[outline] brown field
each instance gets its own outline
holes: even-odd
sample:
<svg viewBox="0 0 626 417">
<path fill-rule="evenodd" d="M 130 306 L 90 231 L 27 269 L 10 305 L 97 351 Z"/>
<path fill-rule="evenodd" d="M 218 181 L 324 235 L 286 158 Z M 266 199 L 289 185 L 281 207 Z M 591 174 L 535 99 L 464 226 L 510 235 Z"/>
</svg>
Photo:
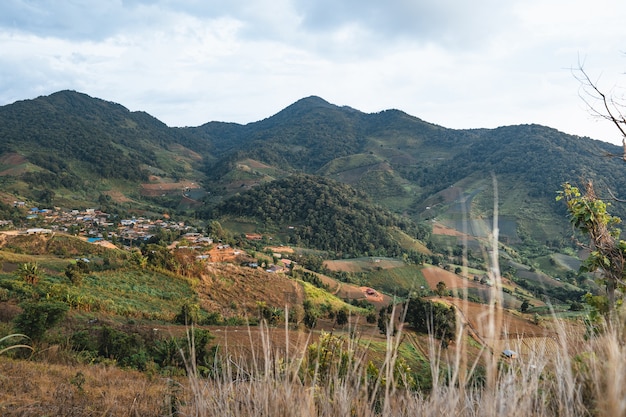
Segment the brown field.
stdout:
<svg viewBox="0 0 626 417">
<path fill-rule="evenodd" d="M 146 196 L 158 196 L 164 194 L 171 194 L 181 192 L 186 188 L 197 188 L 196 184 L 190 181 L 172 182 L 164 181 L 158 177 L 152 176 L 149 178 L 154 181 L 159 181 L 156 183 L 145 183 L 140 185 L 140 191 L 141 195 Z"/>
<path fill-rule="evenodd" d="M 448 289 L 461 288 L 465 287 L 472 288 L 486 288 L 485 286 L 470 279 L 463 278 L 453 273 L 435 266 L 422 269 L 422 273 L 428 284 L 431 289 L 435 289 L 438 282 L 443 281 Z"/>
<path fill-rule="evenodd" d="M 246 159 L 241 163 L 251 168 L 262 169 L 273 169 L 272 167 L 256 160 L 250 159 Z"/>
<path fill-rule="evenodd" d="M 462 189 L 458 187 L 452 187 L 452 186 L 448 188 L 443 190 L 437 194 L 443 197 L 446 203 L 449 203 L 454 201 L 458 199 L 462 193 Z"/>
<path fill-rule="evenodd" d="M 324 284 L 328 286 L 328 291 L 334 295 L 342 299 L 352 299 L 359 300 L 364 299 L 373 304 L 378 309 L 386 306 L 392 302 L 392 298 L 375 290 L 375 294 L 369 295 L 367 293 L 367 289 L 371 287 L 360 287 L 350 284 L 340 282 L 332 278 L 322 274 L 317 274 Z"/>
<path fill-rule="evenodd" d="M 432 233 L 435 235 L 442 235 L 451 236 L 462 237 L 463 235 L 464 234 L 454 229 L 448 227 L 439 223 L 433 223 L 432 228 Z"/>
<path fill-rule="evenodd" d="M 196 287 L 201 307 L 207 311 L 218 312 L 224 317 L 248 315 L 255 315 L 259 312 L 257 302 L 261 300 L 269 306 L 284 308 L 290 306 L 301 305 L 304 299 L 304 291 L 298 283 L 281 273 L 269 273 L 260 269 L 237 266 L 225 263 L 209 263 Z"/>
<path fill-rule="evenodd" d="M 109 190 L 111 191 L 106 191 L 102 193 L 109 196 L 110 196 L 113 202 L 120 203 L 133 202 L 135 201 L 129 198 L 121 192 L 116 190 Z"/>
<path fill-rule="evenodd" d="M 449 297 L 435 297 L 431 300 L 456 306 L 467 324 L 468 335 L 478 343 L 493 351 L 498 350 L 510 349 L 523 356 L 531 356 L 539 351 L 551 354 L 556 353 L 559 348 L 557 332 L 551 329 L 549 324 L 545 326 L 535 324 L 528 319 L 521 315 L 507 310 L 502 310 L 502 323 L 499 334 L 494 339 L 489 338 L 489 321 L 490 313 L 488 305 L 471 302 L 465 302 L 461 299 Z"/>
<path fill-rule="evenodd" d="M 264 248 L 265 250 L 269 250 L 275 253 L 294 253 L 294 249 L 288 246 L 269 246 Z"/>
<path fill-rule="evenodd" d="M 334 260 L 324 261 L 324 266 L 332 271 L 359 272 L 367 272 L 376 269 L 389 269 L 398 267 L 404 265 L 401 260 L 380 258 L 364 258 L 362 259 Z"/>
<path fill-rule="evenodd" d="M 178 155 L 181 155 L 195 161 L 200 161 L 203 159 L 201 155 L 194 151 L 179 144 L 170 144 L 169 146 L 171 150 L 178 154 L 174 157 L 179 161 L 185 159 Z"/>
<path fill-rule="evenodd" d="M 5 168 L 0 172 L 0 176 L 10 175 L 15 176 L 21 174 L 25 172 L 25 165 L 29 162 L 23 156 L 16 153 L 9 153 L 0 157 L 0 166 Z"/>
</svg>

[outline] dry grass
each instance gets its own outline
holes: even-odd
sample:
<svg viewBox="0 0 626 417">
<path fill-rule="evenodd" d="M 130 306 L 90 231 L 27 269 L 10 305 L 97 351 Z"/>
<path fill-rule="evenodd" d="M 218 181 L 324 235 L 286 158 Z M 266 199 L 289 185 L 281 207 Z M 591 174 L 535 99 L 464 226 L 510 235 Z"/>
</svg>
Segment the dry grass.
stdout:
<svg viewBox="0 0 626 417">
<path fill-rule="evenodd" d="M 479 357 L 467 362 L 462 361 L 461 340 L 446 350 L 433 338 L 426 350 L 431 364 L 432 387 L 428 392 L 411 387 L 411 371 L 403 367 L 398 354 L 404 331 L 387 335 L 386 351 L 375 367 L 369 361 L 367 343 L 345 334 L 294 341 L 294 331 L 284 330 L 285 340 L 277 340 L 272 329 L 262 328 L 249 338 L 250 347 L 244 355 L 239 346 L 223 345 L 209 377 L 202 376 L 190 362 L 188 378 L 175 381 L 151 374 L 98 365 L 61 365 L 53 352 L 35 354 L 40 362 L 0 358 L 0 415 L 7 416 L 296 416 L 332 417 L 337 416 L 498 416 L 588 416 L 609 417 L 626 415 L 626 343 L 617 333 L 607 333 L 586 341 L 565 322 L 555 319 L 556 337 L 520 339 L 519 359 L 504 359 L 498 352 L 485 347 Z M 330 340 L 324 345 L 320 340 Z"/>
<path fill-rule="evenodd" d="M 114 367 L 94 366 L 70 366 L 38 362 L 13 360 L 2 358 L 0 362 L 0 415 L 5 416 L 156 416 L 167 415 L 169 408 L 167 401 L 172 391 L 171 385 L 166 379 L 158 378 L 150 379 L 144 374 L 133 371 L 125 371 Z"/>
<path fill-rule="evenodd" d="M 490 358 L 485 357 L 486 373 L 494 372 L 494 383 L 480 379 L 484 376 L 473 364 L 468 364 L 467 384 L 459 383 L 460 368 L 454 358 L 448 363 L 444 357 L 451 353 L 441 349 L 437 341 L 432 340 L 431 349 L 433 388 L 429 393 L 405 388 L 408 374 L 398 373 L 396 364 L 399 335 L 389 336 L 387 353 L 383 364 L 372 374 L 370 365 L 364 362 L 355 343 L 344 341 L 340 349 L 353 355 L 345 376 L 336 368 L 324 373 L 320 363 L 309 366 L 310 350 L 295 352 L 286 357 L 283 350 L 279 355 L 269 343 L 254 365 L 247 361 L 230 360 L 221 364 L 222 373 L 217 378 L 205 379 L 191 373 L 189 387 L 193 399 L 182 409 L 183 415 L 206 416 L 420 416 L 579 416 L 624 416 L 626 411 L 626 386 L 623 382 L 626 375 L 626 349 L 616 335 L 608 334 L 585 343 L 582 351 L 575 353 L 568 346 L 579 343 L 562 327 L 556 341 L 544 344 L 535 339 L 532 348 L 527 347 L 524 355 L 514 360 L 507 360 L 496 354 L 495 368 L 489 369 Z M 303 373 L 302 368 L 315 370 L 314 375 Z M 485 356 L 493 355 L 486 350 Z"/>
</svg>

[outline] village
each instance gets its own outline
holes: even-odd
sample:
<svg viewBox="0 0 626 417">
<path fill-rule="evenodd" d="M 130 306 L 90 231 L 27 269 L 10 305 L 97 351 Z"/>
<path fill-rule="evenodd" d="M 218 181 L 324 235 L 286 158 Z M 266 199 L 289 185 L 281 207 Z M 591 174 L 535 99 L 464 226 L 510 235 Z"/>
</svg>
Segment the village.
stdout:
<svg viewBox="0 0 626 417">
<path fill-rule="evenodd" d="M 243 251 L 205 234 L 198 228 L 187 224 L 183 221 L 173 221 L 166 215 L 159 219 L 144 217 L 119 218 L 95 208 L 65 210 L 59 207 L 49 208 L 28 207 L 24 202 L 13 202 L 14 207 L 24 210 L 25 224 L 17 227 L 11 220 L 0 220 L 0 231 L 29 235 L 63 233 L 79 237 L 91 243 L 108 247 L 118 247 L 128 250 L 159 240 L 159 236 L 166 231 L 176 239 L 167 246 L 171 250 L 192 250 L 197 252 L 196 260 L 207 262 L 218 262 L 233 261 L 238 258 L 244 259 L 247 255 Z M 288 259 L 283 259 L 281 253 L 276 253 L 272 256 L 280 260 L 275 264 L 266 264 L 250 261 L 245 263 L 248 267 L 255 268 L 264 267 L 267 272 L 274 273 L 287 272 L 293 263 Z M 245 236 L 249 240 L 259 240 L 260 235 Z"/>
</svg>

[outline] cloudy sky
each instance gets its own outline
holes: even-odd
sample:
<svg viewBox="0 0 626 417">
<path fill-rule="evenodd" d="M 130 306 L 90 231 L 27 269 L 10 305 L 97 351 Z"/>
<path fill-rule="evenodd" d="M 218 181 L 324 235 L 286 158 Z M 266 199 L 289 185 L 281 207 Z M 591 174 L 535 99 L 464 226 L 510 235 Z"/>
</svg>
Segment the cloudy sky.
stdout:
<svg viewBox="0 0 626 417">
<path fill-rule="evenodd" d="M 580 84 L 572 71 L 581 63 L 601 89 L 618 97 L 626 83 L 626 0 L 472 0 L 119 0 L 2 0 L 0 4 L 0 106 L 69 88 L 124 105 L 131 110 L 144 110 L 171 126 L 195 126 L 214 120 L 246 124 L 272 115 L 301 98 L 315 94 L 336 105 L 346 105 L 368 113 L 393 108 L 449 128 L 485 128 L 524 123 L 540 123 L 568 133 L 614 142 L 621 140 L 614 126 L 592 117 L 580 96 Z"/>
</svg>

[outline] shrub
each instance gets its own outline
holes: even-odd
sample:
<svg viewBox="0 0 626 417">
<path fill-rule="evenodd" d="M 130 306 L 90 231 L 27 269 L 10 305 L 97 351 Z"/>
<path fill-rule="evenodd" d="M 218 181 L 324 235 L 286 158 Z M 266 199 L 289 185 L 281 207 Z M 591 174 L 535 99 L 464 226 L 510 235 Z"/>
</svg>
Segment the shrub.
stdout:
<svg viewBox="0 0 626 417">
<path fill-rule="evenodd" d="M 406 321 L 410 323 L 418 332 L 431 334 L 436 337 L 442 340 L 448 340 L 454 336 L 456 329 L 456 314 L 453 306 L 449 307 L 443 304 L 417 298 L 413 298 L 409 302 L 406 317 Z"/>
<path fill-rule="evenodd" d="M 120 365 L 134 368 L 145 371 L 148 360 L 146 353 L 145 344 L 143 339 L 139 334 L 133 333 L 127 333 L 107 326 L 103 326 L 100 332 L 98 340 L 98 354 L 104 358 L 115 359 Z"/>
<path fill-rule="evenodd" d="M 175 323 L 188 325 L 189 324 L 194 324 L 198 323 L 199 319 L 200 311 L 200 307 L 196 304 L 187 302 L 182 305 L 179 313 L 175 316 L 174 321 Z"/>
<path fill-rule="evenodd" d="M 17 330 L 34 340 L 40 340 L 43 336 L 45 332 L 56 324 L 62 319 L 69 308 L 65 303 L 49 301 L 44 301 L 40 302 L 29 302 L 21 305 L 23 311 L 15 319 L 14 323 Z"/>
</svg>

